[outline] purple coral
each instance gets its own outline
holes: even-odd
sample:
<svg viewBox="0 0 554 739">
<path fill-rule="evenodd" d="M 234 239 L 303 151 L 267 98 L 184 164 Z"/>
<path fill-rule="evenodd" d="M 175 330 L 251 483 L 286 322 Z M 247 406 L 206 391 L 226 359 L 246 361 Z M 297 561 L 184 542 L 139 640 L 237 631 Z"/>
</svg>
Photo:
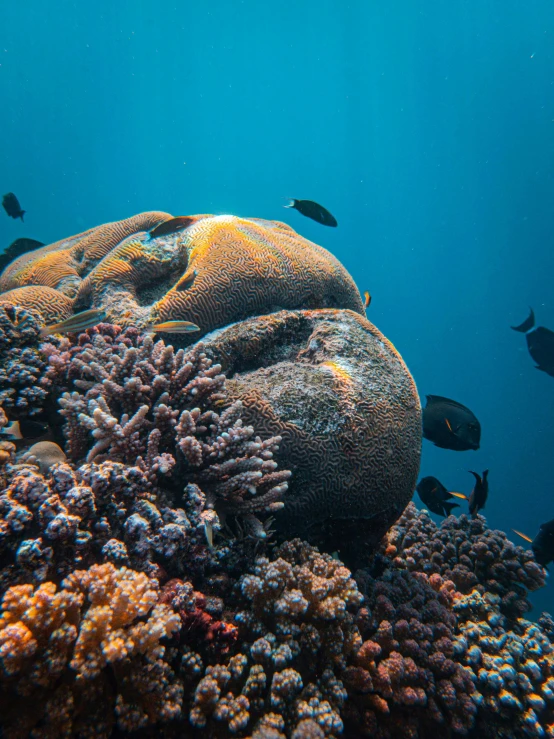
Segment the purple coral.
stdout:
<svg viewBox="0 0 554 739">
<path fill-rule="evenodd" d="M 482 516 L 472 519 L 465 515 L 458 517 L 450 516 L 439 525 L 434 523 L 426 512 L 419 512 L 411 503 L 385 537 L 384 552 L 394 558 L 394 564 L 398 567 L 430 574 L 436 573 L 453 581 L 458 591 L 465 594 L 476 588 L 480 593 L 490 592 L 501 596 L 500 610 L 507 616 L 518 617 L 531 609 L 526 594 L 545 585 L 545 571 L 535 560 L 531 552 L 513 544 L 503 532 L 487 528 L 486 521 Z"/>
<path fill-rule="evenodd" d="M 84 457 L 90 463 L 107 458 L 126 464 L 138 464 L 148 476 L 150 482 L 176 487 L 177 480 L 198 484 L 206 495 L 208 508 L 215 507 L 222 514 L 240 515 L 255 535 L 263 538 L 266 533 L 256 514 L 279 510 L 283 505 L 281 499 L 287 489 L 290 471 L 279 471 L 273 458 L 281 440 L 278 436 L 263 440 L 256 436 L 253 427 L 243 425 L 241 418 L 242 406 L 238 401 L 218 414 L 213 408 L 225 402 L 225 378 L 219 365 L 215 364 L 205 355 L 201 343 L 189 351 L 177 350 L 131 328 L 122 333 L 115 327 L 102 325 L 80 336 L 77 345 L 73 346 L 66 340 L 42 346 L 51 364 L 44 383 L 67 391 L 60 398 L 68 455 L 76 461 Z"/>
</svg>

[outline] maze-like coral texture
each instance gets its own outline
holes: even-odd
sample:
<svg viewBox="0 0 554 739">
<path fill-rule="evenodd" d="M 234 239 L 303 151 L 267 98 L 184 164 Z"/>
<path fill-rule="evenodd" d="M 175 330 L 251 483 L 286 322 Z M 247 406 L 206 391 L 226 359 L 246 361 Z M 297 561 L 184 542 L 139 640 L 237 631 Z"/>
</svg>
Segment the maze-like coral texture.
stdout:
<svg viewBox="0 0 554 739">
<path fill-rule="evenodd" d="M 124 326 L 184 319 L 197 324 L 203 332 L 240 320 L 247 316 L 268 313 L 281 308 L 346 308 L 363 313 L 361 297 L 351 277 L 337 259 L 323 248 L 304 239 L 288 226 L 279 222 L 224 216 L 199 215 L 191 217 L 189 226 L 183 230 L 153 238 L 147 231 L 170 218 L 165 212 L 147 212 L 122 221 L 107 224 L 20 256 L 0 275 L 0 298 L 39 312 L 45 322 L 50 323 L 66 317 L 69 312 L 91 307 L 104 309 L 110 321 Z M 194 274 L 195 278 L 186 290 L 174 289 L 184 276 Z"/>
</svg>

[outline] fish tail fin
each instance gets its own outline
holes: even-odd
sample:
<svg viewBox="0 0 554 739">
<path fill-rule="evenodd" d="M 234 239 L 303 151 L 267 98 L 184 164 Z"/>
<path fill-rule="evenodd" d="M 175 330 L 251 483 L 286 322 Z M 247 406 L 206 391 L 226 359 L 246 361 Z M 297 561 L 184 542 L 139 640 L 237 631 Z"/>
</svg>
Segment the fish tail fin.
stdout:
<svg viewBox="0 0 554 739">
<path fill-rule="evenodd" d="M 294 199 L 290 199 L 289 197 L 289 204 L 283 206 L 283 207 L 288 208 L 295 208 L 296 206 L 296 200 Z"/>
<path fill-rule="evenodd" d="M 20 217 L 22 221 L 23 222 L 24 222 L 24 218 L 23 217 L 26 212 L 27 211 L 21 211 L 20 213 Z"/>
<path fill-rule="evenodd" d="M 512 530 L 515 534 L 519 536 L 527 542 L 530 543 L 532 543 L 532 539 L 528 536 L 519 531 L 512 528 Z"/>
<path fill-rule="evenodd" d="M 481 476 L 477 473 L 471 470 L 468 472 L 474 476 L 477 483 L 483 482 L 482 481 Z"/>
<path fill-rule="evenodd" d="M 487 469 L 488 470 L 484 470 L 482 474 L 482 478 L 483 482 L 487 481 L 489 470 Z"/>
<path fill-rule="evenodd" d="M 13 439 L 20 440 L 24 439 L 22 434 L 19 421 L 13 421 L 9 426 L 4 428 L 3 431 L 8 436 Z"/>
<path fill-rule="evenodd" d="M 447 516 L 450 516 L 454 508 L 459 507 L 459 504 L 455 503 L 447 502 L 443 502 L 443 506 L 447 513 Z"/>
<path fill-rule="evenodd" d="M 535 317 L 533 309 L 530 306 L 530 314 L 522 323 L 517 326 L 511 326 L 512 330 L 519 332 L 526 333 L 533 329 L 535 325 Z"/>
<path fill-rule="evenodd" d="M 449 494 L 450 495 L 460 499 L 466 500 L 467 501 L 468 500 L 468 496 L 464 494 L 450 491 Z"/>
</svg>

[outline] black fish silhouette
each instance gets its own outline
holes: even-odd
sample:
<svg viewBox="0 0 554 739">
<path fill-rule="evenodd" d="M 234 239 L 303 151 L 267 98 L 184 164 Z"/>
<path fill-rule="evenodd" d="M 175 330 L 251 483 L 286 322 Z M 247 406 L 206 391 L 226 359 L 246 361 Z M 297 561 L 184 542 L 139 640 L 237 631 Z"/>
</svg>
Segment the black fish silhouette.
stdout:
<svg viewBox="0 0 554 739">
<path fill-rule="evenodd" d="M 166 235 L 172 234 L 178 231 L 185 229 L 197 220 L 196 218 L 188 216 L 179 216 L 163 222 L 159 224 L 149 231 L 150 238 L 155 238 Z"/>
<path fill-rule="evenodd" d="M 488 495 L 489 486 L 488 479 L 488 470 L 484 470 L 481 477 L 478 473 L 472 471 L 469 472 L 475 477 L 476 483 L 469 497 L 469 511 L 473 518 L 475 518 L 480 510 L 484 509 Z"/>
<path fill-rule="evenodd" d="M 303 215 L 325 226 L 336 227 L 338 224 L 333 215 L 325 208 L 316 202 L 309 200 L 304 200 L 292 199 L 290 203 L 283 207 L 295 209 Z"/>
<path fill-rule="evenodd" d="M 23 254 L 44 246 L 43 243 L 32 239 L 24 238 L 18 238 L 0 255 L 0 272 L 10 263 Z"/>
<path fill-rule="evenodd" d="M 449 502 L 449 499 L 458 495 L 450 492 L 447 489 L 436 477 L 430 476 L 421 479 L 416 488 L 420 498 L 427 508 L 434 513 L 445 517 L 450 515 L 453 508 L 458 507 L 460 504 Z"/>
<path fill-rule="evenodd" d="M 540 525 L 539 531 L 534 539 L 531 538 L 514 529 L 511 529 L 526 541 L 531 543 L 531 548 L 535 556 L 536 561 L 545 568 L 550 562 L 554 561 L 554 519 Z"/>
<path fill-rule="evenodd" d="M 479 449 L 480 444 L 481 428 L 480 424 L 473 412 L 463 405 L 453 400 L 441 396 L 427 395 L 427 405 L 423 410 L 423 434 L 425 438 L 431 441 L 438 447 L 457 451 L 474 450 Z"/>
<path fill-rule="evenodd" d="M 540 326 L 535 328 L 535 317 L 533 309 L 530 307 L 530 314 L 526 320 L 518 326 L 511 326 L 514 331 L 525 333 L 528 350 L 532 358 L 536 363 L 536 368 L 553 377 L 554 377 L 554 331 Z"/>
<path fill-rule="evenodd" d="M 2 203 L 7 215 L 15 219 L 19 218 L 23 221 L 23 217 L 26 211 L 22 210 L 19 202 L 17 198 L 14 193 L 11 192 L 4 195 Z"/>
<path fill-rule="evenodd" d="M 14 421 L 10 424 L 0 429 L 0 436 L 10 439 L 15 440 L 31 439 L 40 437 L 46 434 L 48 430 L 48 425 L 37 422 L 24 419 Z"/>
</svg>

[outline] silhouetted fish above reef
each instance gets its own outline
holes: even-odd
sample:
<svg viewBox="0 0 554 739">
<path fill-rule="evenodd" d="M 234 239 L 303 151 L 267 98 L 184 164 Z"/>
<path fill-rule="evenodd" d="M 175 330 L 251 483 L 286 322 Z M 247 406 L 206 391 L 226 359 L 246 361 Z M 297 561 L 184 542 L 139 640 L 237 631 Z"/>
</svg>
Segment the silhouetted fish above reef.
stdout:
<svg viewBox="0 0 554 739">
<path fill-rule="evenodd" d="M 4 195 L 3 198 L 2 204 L 7 214 L 11 217 L 15 219 L 19 218 L 23 221 L 23 217 L 26 211 L 22 210 L 19 202 L 17 198 L 14 193 L 11 192 Z"/>
<path fill-rule="evenodd" d="M 434 513 L 445 517 L 450 515 L 453 508 L 458 507 L 460 505 L 449 501 L 453 497 L 457 497 L 457 494 L 448 491 L 447 488 L 435 477 L 429 476 L 421 479 L 416 488 L 420 499 L 429 510 Z"/>
<path fill-rule="evenodd" d="M 536 363 L 536 368 L 553 377 L 554 377 L 554 331 L 540 326 L 535 328 L 535 317 L 533 309 L 530 309 L 530 313 L 527 319 L 520 325 L 510 327 L 515 331 L 521 332 L 526 334 L 526 340 L 529 352 L 532 358 Z"/>
<path fill-rule="evenodd" d="M 0 272 L 10 263 L 23 254 L 44 246 L 43 243 L 32 239 L 24 238 L 18 238 L 0 255 Z"/>
<path fill-rule="evenodd" d="M 532 539 L 519 531 L 512 529 L 515 533 L 531 544 L 531 548 L 538 563 L 544 567 L 554 560 L 554 519 L 540 525 L 538 534 Z"/>
<path fill-rule="evenodd" d="M 303 215 L 323 225 L 332 227 L 336 227 L 338 224 L 333 215 L 325 208 L 316 202 L 309 200 L 304 200 L 292 199 L 290 203 L 283 207 L 295 209 Z"/>
<path fill-rule="evenodd" d="M 423 434 L 425 438 L 431 441 L 438 447 L 457 451 L 478 450 L 480 445 L 481 427 L 479 421 L 469 408 L 453 400 L 441 396 L 427 395 L 427 404 L 423 411 Z"/>
</svg>

